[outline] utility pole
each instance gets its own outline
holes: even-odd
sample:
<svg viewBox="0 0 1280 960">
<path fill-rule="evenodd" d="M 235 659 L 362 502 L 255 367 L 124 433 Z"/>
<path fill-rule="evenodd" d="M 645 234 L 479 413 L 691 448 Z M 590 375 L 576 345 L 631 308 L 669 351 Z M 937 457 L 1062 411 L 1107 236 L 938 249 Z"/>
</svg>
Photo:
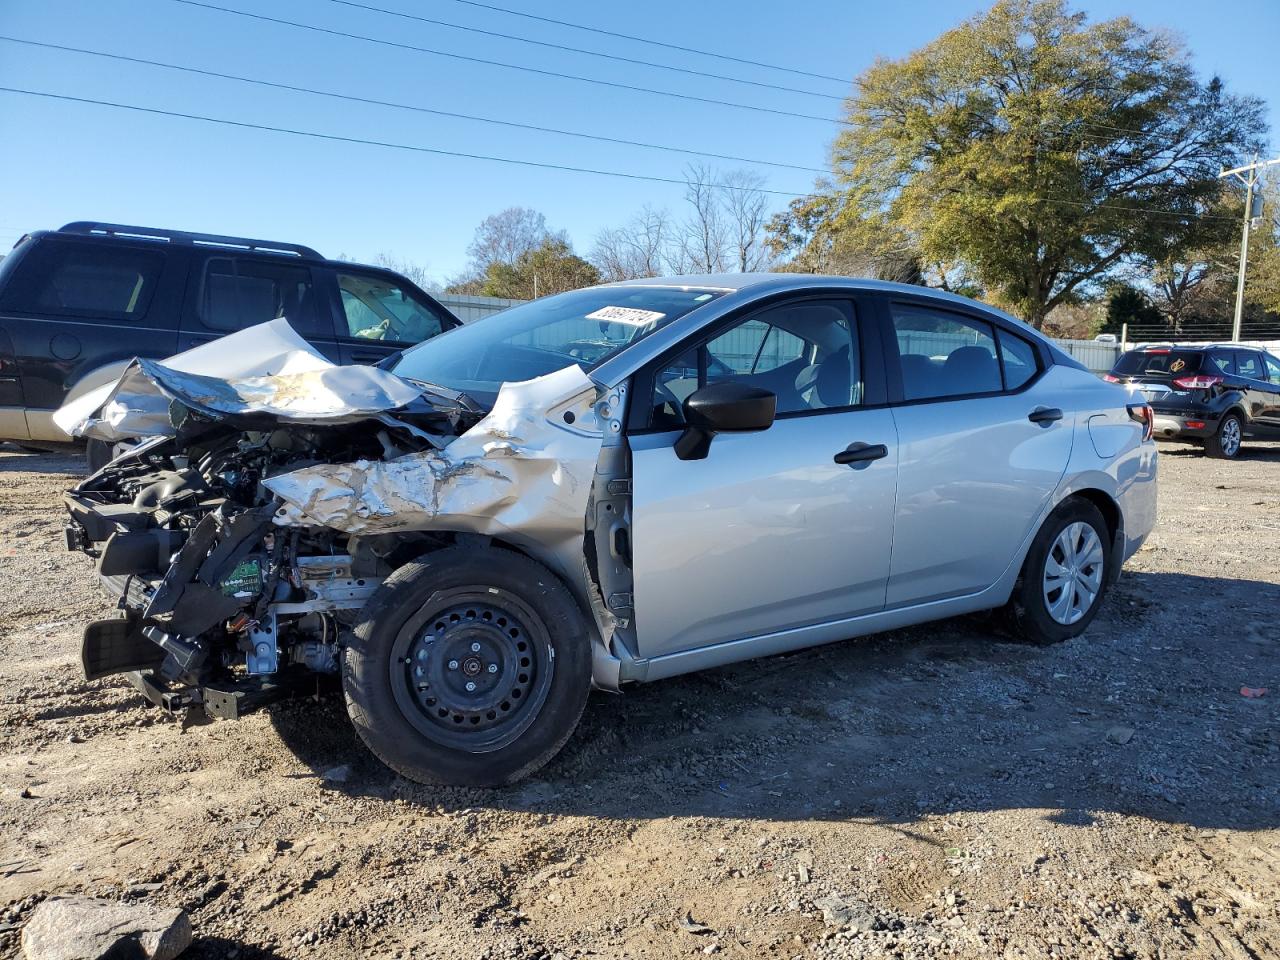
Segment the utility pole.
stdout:
<svg viewBox="0 0 1280 960">
<path fill-rule="evenodd" d="M 1260 176 L 1260 171 L 1266 167 L 1280 163 L 1280 158 L 1259 162 L 1255 153 L 1252 163 L 1220 172 L 1219 179 L 1232 175 L 1247 186 L 1243 220 L 1239 267 L 1233 325 L 1232 342 L 1239 342 L 1241 338 L 1242 317 L 1250 231 L 1253 222 L 1260 214 L 1260 209 L 1255 211 L 1255 192 Z M 1247 172 L 1248 178 L 1242 175 Z"/>
</svg>

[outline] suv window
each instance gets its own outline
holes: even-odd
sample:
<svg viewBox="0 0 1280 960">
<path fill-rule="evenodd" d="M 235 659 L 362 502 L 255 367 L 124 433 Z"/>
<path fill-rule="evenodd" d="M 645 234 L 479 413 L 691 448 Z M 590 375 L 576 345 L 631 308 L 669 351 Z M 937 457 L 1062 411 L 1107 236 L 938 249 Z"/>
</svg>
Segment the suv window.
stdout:
<svg viewBox="0 0 1280 960">
<path fill-rule="evenodd" d="M 1205 356 L 1204 351 L 1192 350 L 1178 350 L 1167 348 L 1158 348 L 1128 351 L 1120 357 L 1113 368 L 1112 373 L 1118 376 L 1138 376 L 1168 378 L 1190 376 L 1199 372 Z"/>
<path fill-rule="evenodd" d="M 1280 385 L 1280 360 L 1269 354 L 1264 354 L 1263 357 L 1267 373 L 1267 379 L 1270 383 Z"/>
<path fill-rule="evenodd" d="M 992 324 L 931 307 L 904 303 L 892 303 L 891 314 L 898 346 L 905 400 L 916 400 L 1001 392 L 1003 383 Z"/>
<path fill-rule="evenodd" d="M 700 386 L 735 379 L 768 389 L 777 396 L 777 415 L 852 407 L 862 403 L 861 361 L 851 302 L 844 301 L 809 301 L 773 307 L 735 326 L 700 347 L 687 351 L 660 371 L 655 378 L 652 426 L 671 429 L 683 424 L 682 402 Z"/>
<path fill-rule="evenodd" d="M 203 325 L 212 330 L 231 332 L 285 316 L 300 333 L 313 335 L 317 332 L 310 270 L 305 267 L 233 258 L 212 258 L 207 262 L 203 279 L 199 313 Z"/>
<path fill-rule="evenodd" d="M 43 240 L 25 255 L 5 292 L 4 308 L 20 312 L 121 319 L 139 319 L 145 314 L 164 264 L 164 254 L 160 251 L 135 249 L 127 247 Z"/>
<path fill-rule="evenodd" d="M 1208 354 L 1209 369 L 1211 373 L 1232 375 L 1236 373 L 1236 365 L 1232 353 L 1224 351 L 1214 351 Z M 1171 362 L 1170 369 L 1174 366 Z"/>
<path fill-rule="evenodd" d="M 1267 380 L 1264 372 L 1260 355 L 1252 352 L 1238 351 L 1235 356 L 1237 373 L 1243 377 L 1258 380 Z"/>
<path fill-rule="evenodd" d="M 443 332 L 443 324 L 439 314 L 426 302 L 401 285 L 381 276 L 339 273 L 338 281 L 347 328 L 346 334 L 354 338 L 393 341 L 401 343 L 415 344 Z"/>
</svg>

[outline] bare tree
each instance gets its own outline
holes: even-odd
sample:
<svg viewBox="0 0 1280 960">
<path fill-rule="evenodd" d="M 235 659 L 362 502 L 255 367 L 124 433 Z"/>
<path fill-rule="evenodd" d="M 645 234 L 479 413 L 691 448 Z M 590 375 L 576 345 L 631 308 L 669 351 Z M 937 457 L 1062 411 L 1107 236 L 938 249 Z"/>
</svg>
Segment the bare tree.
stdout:
<svg viewBox="0 0 1280 960">
<path fill-rule="evenodd" d="M 686 185 L 685 198 L 692 209 L 684 223 L 681 235 L 682 259 L 687 259 L 692 269 L 697 272 L 712 273 L 725 272 L 728 259 L 727 251 L 729 240 L 715 177 L 715 171 L 703 164 L 691 164 L 686 170 Z"/>
<path fill-rule="evenodd" d="M 720 180 L 722 187 L 722 205 L 732 249 L 732 255 L 737 271 L 746 272 L 766 269 L 774 260 L 766 241 L 765 229 L 769 216 L 768 197 L 762 190 L 767 181 L 761 174 L 739 169 L 724 175 Z"/>
<path fill-rule="evenodd" d="M 537 249 L 549 239 L 568 240 L 561 234 L 554 234 L 547 228 L 545 216 L 539 212 L 525 207 L 511 207 L 485 218 L 477 228 L 473 239 L 467 250 L 472 272 L 482 275 L 493 263 L 514 264 L 521 255 Z"/>
<path fill-rule="evenodd" d="M 672 228 L 667 212 L 647 205 L 621 228 L 607 228 L 598 235 L 590 258 L 606 281 L 613 281 L 658 276 L 669 268 L 668 255 L 672 239 Z"/>
<path fill-rule="evenodd" d="M 439 286 L 429 277 L 426 266 L 394 255 L 384 251 L 377 254 L 373 261 L 374 265 L 386 268 L 400 274 L 408 279 L 420 288 L 429 292 L 438 291 Z"/>
</svg>

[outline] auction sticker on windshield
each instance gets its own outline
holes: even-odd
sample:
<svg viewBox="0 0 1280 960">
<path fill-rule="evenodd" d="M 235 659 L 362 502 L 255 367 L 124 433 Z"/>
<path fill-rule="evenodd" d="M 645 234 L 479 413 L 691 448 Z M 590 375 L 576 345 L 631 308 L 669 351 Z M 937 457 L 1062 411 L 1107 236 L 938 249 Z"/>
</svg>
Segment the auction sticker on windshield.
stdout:
<svg viewBox="0 0 1280 960">
<path fill-rule="evenodd" d="M 585 319 L 620 323 L 639 326 L 660 320 L 666 315 L 662 312 L 619 306 L 606 306 L 586 315 Z"/>
</svg>

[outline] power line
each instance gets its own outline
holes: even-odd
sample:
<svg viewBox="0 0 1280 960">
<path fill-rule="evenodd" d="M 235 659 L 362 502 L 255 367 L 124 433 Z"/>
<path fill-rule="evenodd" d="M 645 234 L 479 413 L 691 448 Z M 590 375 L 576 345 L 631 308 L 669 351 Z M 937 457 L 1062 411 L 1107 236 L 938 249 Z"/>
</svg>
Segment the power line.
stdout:
<svg viewBox="0 0 1280 960">
<path fill-rule="evenodd" d="M 475 0 L 453 0 L 456 2 L 501 13 L 616 38 L 746 65 L 781 71 L 797 75 L 847 84 L 852 82 L 848 79 L 798 69 L 670 43 L 603 29 L 529 13 Z"/>
<path fill-rule="evenodd" d="M 794 164 L 743 157 L 566 130 L 493 118 L 447 111 L 416 105 L 365 97 L 226 73 L 189 66 L 77 47 L 0 35 L 2 41 L 132 63 L 289 91 L 446 117 L 620 145 L 665 151 L 741 163 L 755 164 L 814 173 L 827 173 L 823 169 Z"/>
<path fill-rule="evenodd" d="M 10 87 L 0 85 L 0 91 L 90 105 L 102 106 L 161 116 L 192 120 L 247 129 L 279 133 L 344 143 L 382 147 L 436 155 L 530 167 L 684 186 L 701 186 L 713 188 L 730 188 L 729 184 L 663 177 L 471 153 L 317 132 L 166 110 L 112 101 Z M 732 187 L 747 192 L 795 198 L 809 195 L 758 187 Z"/>
<path fill-rule="evenodd" d="M 380 45 L 409 51 L 562 79 L 689 101 L 825 123 L 846 123 L 841 119 L 777 109 L 758 105 L 710 98 L 526 66 L 439 50 L 422 46 L 323 27 L 318 25 L 283 19 L 194 0 L 169 0 L 184 5 L 231 14 L 251 19 Z"/>
<path fill-rule="evenodd" d="M 633 65 L 670 71 L 698 77 L 725 81 L 785 92 L 833 100 L 839 102 L 845 100 L 844 96 L 769 83 L 612 54 L 485 29 L 417 15 L 350 0 L 328 0 L 332 3 L 432 25 L 563 51 L 586 55 Z"/>
<path fill-rule="evenodd" d="M 724 189 L 740 189 L 746 192 L 800 199 L 820 198 L 827 195 L 784 191 L 761 187 L 739 187 L 728 184 L 631 173 L 449 150 L 317 132 L 187 113 L 118 102 L 4 86 L 0 86 L 0 92 L 113 108 L 154 115 L 191 120 L 239 128 L 279 133 L 335 142 L 372 146 L 467 159 L 486 161 L 537 168 L 683 186 L 699 186 Z M 1190 220 L 1223 218 L 1206 215 L 1103 203 L 1094 204 L 1046 197 L 1031 197 L 1032 201 L 1058 203 L 1102 209 L 1114 208 L 1151 215 L 1161 215 Z"/>
</svg>

